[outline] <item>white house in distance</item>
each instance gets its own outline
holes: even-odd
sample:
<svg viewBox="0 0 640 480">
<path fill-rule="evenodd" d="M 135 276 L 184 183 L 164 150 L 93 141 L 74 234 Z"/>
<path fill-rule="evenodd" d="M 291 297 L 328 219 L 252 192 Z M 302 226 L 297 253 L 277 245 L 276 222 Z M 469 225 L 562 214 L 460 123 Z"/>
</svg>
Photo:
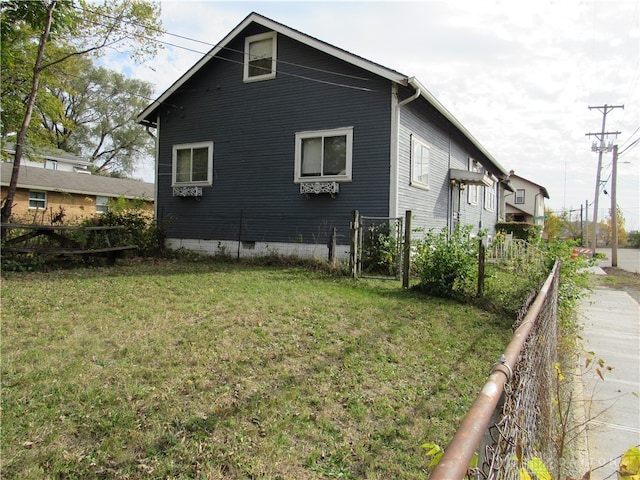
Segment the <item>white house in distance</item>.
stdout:
<svg viewBox="0 0 640 480">
<path fill-rule="evenodd" d="M 505 200 L 506 207 L 505 212 L 507 221 L 529 223 L 533 224 L 544 225 L 544 216 L 545 208 L 544 199 L 550 199 L 549 194 L 546 188 L 527 179 L 515 174 L 514 170 L 510 170 L 509 185 L 513 189 L 513 193 L 507 193 Z"/>
</svg>

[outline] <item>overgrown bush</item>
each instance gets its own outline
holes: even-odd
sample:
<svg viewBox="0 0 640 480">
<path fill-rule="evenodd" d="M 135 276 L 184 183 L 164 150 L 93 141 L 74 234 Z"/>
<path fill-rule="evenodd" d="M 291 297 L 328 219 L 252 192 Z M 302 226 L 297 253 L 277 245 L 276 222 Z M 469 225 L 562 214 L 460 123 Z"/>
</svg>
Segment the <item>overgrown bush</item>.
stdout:
<svg viewBox="0 0 640 480">
<path fill-rule="evenodd" d="M 418 288 L 422 289 L 434 295 L 444 297 L 458 297 L 463 296 L 469 282 L 474 276 L 474 272 L 477 267 L 477 239 L 470 238 L 471 226 L 457 226 L 451 234 L 444 227 L 440 232 L 428 231 L 421 241 L 416 242 L 416 250 L 413 261 L 415 271 L 419 278 Z"/>
<path fill-rule="evenodd" d="M 397 224 L 389 225 L 385 223 L 369 226 L 364 233 L 363 242 L 362 268 L 364 273 L 391 276 L 399 275 L 399 260 L 400 256 L 399 247 L 397 239 Z"/>
<path fill-rule="evenodd" d="M 495 227 L 496 233 L 503 232 L 506 234 L 513 234 L 513 238 L 521 239 L 534 244 L 539 241 L 542 231 L 543 226 L 522 222 L 502 222 L 496 223 Z"/>
<path fill-rule="evenodd" d="M 126 228 L 119 230 L 110 230 L 106 232 L 96 231 L 83 232 L 87 248 L 102 248 L 107 241 L 111 245 L 137 245 L 136 253 L 141 256 L 155 256 L 162 255 L 165 250 L 165 232 L 163 226 L 157 223 L 141 210 L 111 210 L 96 217 L 83 221 L 84 226 L 122 226 Z"/>
<path fill-rule="evenodd" d="M 585 257 L 580 256 L 576 258 L 571 258 L 571 254 L 574 248 L 579 247 L 579 242 L 575 241 L 560 241 L 540 245 L 545 253 L 546 266 L 550 271 L 557 258 L 560 262 L 560 280 L 558 288 L 558 295 L 559 319 L 561 327 L 565 328 L 570 327 L 574 320 L 575 312 L 581 299 L 588 293 L 589 289 L 588 279 L 589 275 L 585 269 L 589 264 L 589 260 Z"/>
</svg>

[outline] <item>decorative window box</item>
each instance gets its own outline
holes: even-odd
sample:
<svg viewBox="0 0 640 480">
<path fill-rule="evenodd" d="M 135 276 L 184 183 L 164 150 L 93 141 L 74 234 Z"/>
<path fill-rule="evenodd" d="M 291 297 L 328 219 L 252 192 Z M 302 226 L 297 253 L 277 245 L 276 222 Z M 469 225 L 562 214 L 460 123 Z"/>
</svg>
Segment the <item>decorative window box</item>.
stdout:
<svg viewBox="0 0 640 480">
<path fill-rule="evenodd" d="M 173 187 L 173 197 L 202 197 L 202 187 L 184 186 L 180 186 L 178 187 Z"/>
<path fill-rule="evenodd" d="M 305 195 L 314 194 L 319 194 L 326 193 L 331 194 L 333 198 L 339 191 L 339 182 L 309 182 L 307 183 L 300 183 L 300 193 Z"/>
</svg>

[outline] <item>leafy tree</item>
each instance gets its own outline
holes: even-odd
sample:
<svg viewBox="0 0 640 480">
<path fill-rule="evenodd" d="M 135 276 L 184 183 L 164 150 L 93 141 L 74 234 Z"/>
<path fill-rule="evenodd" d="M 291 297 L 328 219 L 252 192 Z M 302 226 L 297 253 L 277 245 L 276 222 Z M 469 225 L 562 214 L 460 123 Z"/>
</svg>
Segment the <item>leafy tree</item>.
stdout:
<svg viewBox="0 0 640 480">
<path fill-rule="evenodd" d="M 562 237 L 563 232 L 566 221 L 566 214 L 564 219 L 562 216 L 556 216 L 551 209 L 545 209 L 545 218 L 543 231 L 549 241 L 555 241 Z"/>
<path fill-rule="evenodd" d="M 633 248 L 640 248 L 640 231 L 633 231 L 629 233 L 628 232 L 627 241 L 629 246 Z"/>
<path fill-rule="evenodd" d="M 3 75 L 12 68 L 16 70 L 15 76 L 19 83 L 12 93 L 23 93 L 23 97 L 15 97 L 8 102 L 12 110 L 1 118 L 5 133 L 16 127 L 16 150 L 9 188 L 1 209 L 1 220 L 6 223 L 11 215 L 21 160 L 37 98 L 41 90 L 41 81 L 45 80 L 45 71 L 56 77 L 54 68 L 64 71 L 65 62 L 74 57 L 103 54 L 106 48 L 128 50 L 132 58 L 140 60 L 156 51 L 156 44 L 153 40 L 160 32 L 160 6 L 145 0 L 127 0 L 105 1 L 101 4 L 91 3 L 86 0 L 79 0 L 77 4 L 70 0 L 42 0 L 27 2 L 19 0 L 5 0 L 0 5 L 0 32 L 3 36 L 1 55 Z M 2 82 L 2 95 L 4 103 L 6 83 Z M 13 53 L 16 46 L 23 46 L 22 50 Z M 24 107 L 20 111 L 20 101 Z"/>
<path fill-rule="evenodd" d="M 109 172 L 113 174 L 131 174 L 138 160 L 153 153 L 153 141 L 143 128 L 135 123 L 135 115 L 144 109 L 153 93 L 153 87 L 150 83 L 134 79 L 129 79 L 121 74 L 102 67 L 94 67 L 90 61 L 81 72 L 74 76 L 66 75 L 71 80 L 65 85 L 59 85 L 46 89 L 47 96 L 53 97 L 62 108 L 39 111 L 41 119 L 41 127 L 46 130 L 58 148 L 83 156 L 93 162 L 97 172 Z"/>
<path fill-rule="evenodd" d="M 608 246 L 612 246 L 613 239 L 612 236 L 612 218 L 611 211 L 609 217 L 599 222 L 598 227 L 598 231 L 599 243 Z M 627 245 L 627 234 L 625 228 L 625 220 L 622 213 L 619 209 L 616 208 L 617 219 L 618 245 L 623 246 Z"/>
</svg>

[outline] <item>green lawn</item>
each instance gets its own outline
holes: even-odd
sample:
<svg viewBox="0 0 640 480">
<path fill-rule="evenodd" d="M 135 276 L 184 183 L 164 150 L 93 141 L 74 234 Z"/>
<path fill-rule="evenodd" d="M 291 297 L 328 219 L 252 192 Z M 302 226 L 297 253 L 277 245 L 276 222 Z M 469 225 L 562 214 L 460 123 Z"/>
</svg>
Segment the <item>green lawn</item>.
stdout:
<svg viewBox="0 0 640 480">
<path fill-rule="evenodd" d="M 401 290 L 399 282 L 349 280 L 299 268 L 263 267 L 206 261 L 171 260 L 140 262 L 130 260 L 111 268 L 80 269 L 37 273 L 5 273 L 2 284 L 2 478 L 38 479 L 56 478 L 361 479 L 425 479 L 428 462 L 420 445 L 427 441 L 446 445 L 483 384 L 489 368 L 507 345 L 511 327 L 503 318 L 469 306 Z"/>
</svg>

